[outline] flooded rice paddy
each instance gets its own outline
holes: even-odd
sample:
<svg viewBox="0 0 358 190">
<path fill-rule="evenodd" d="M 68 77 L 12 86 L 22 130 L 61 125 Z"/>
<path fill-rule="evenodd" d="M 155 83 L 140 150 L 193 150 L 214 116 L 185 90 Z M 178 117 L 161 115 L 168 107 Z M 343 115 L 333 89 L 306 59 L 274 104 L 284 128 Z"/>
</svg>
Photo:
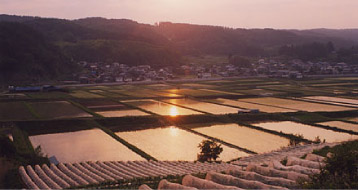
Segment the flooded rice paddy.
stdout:
<svg viewBox="0 0 358 190">
<path fill-rule="evenodd" d="M 151 112 L 154 113 L 161 115 L 170 116 L 186 115 L 203 114 L 199 112 L 198 112 L 188 109 L 180 107 L 166 103 L 154 100 L 130 100 L 126 101 L 121 101 L 127 104 L 129 104 Z"/>
<path fill-rule="evenodd" d="M 279 149 L 288 145 L 289 144 L 289 140 L 285 138 L 275 135 L 254 129 L 237 125 L 238 124 L 225 124 L 221 125 L 216 125 L 196 128 L 192 129 L 203 134 L 220 139 L 224 141 L 238 146 L 244 148 L 260 153 L 266 152 Z"/>
<path fill-rule="evenodd" d="M 138 160 L 143 160 L 145 159 L 133 152 L 125 146 L 120 143 L 105 133 L 101 130 L 97 129 L 90 130 L 86 130 L 74 132 L 61 133 L 30 136 L 30 140 L 34 148 L 40 145 L 43 153 L 49 157 L 55 156 L 59 162 L 67 162 L 74 163 L 72 162 L 95 161 L 114 161 L 121 160 L 125 161 Z"/>
<path fill-rule="evenodd" d="M 213 114 L 222 114 L 237 113 L 239 109 L 237 108 L 230 107 L 221 105 L 214 104 L 212 103 L 202 102 L 190 99 L 172 99 L 168 100 L 164 100 L 169 103 L 182 106 L 198 110 Z"/>
<path fill-rule="evenodd" d="M 216 94 L 219 95 L 244 95 L 240 93 L 229 92 L 217 90 L 207 89 L 199 89 L 203 91 L 218 93 Z"/>
<path fill-rule="evenodd" d="M 278 98 L 268 97 L 264 97 L 266 98 L 256 98 L 240 99 L 240 101 L 243 101 L 252 103 L 256 103 L 273 106 L 277 106 L 285 108 L 294 109 L 298 110 L 311 112 L 326 111 L 341 111 L 350 110 L 353 108 L 349 108 L 340 106 L 321 104 L 295 100 Z"/>
<path fill-rule="evenodd" d="M 192 161 L 197 160 L 197 154 L 201 151 L 198 147 L 199 143 L 206 138 L 192 133 L 173 126 L 171 127 L 153 129 L 149 129 L 137 131 L 123 132 L 118 132 L 115 134 L 124 139 L 157 159 L 162 160 L 177 160 Z M 218 159 L 219 160 L 227 161 L 249 155 L 244 152 L 222 145 L 223 151 Z"/>
<path fill-rule="evenodd" d="M 253 124 L 253 125 L 267 129 L 288 134 L 295 134 L 293 135 L 299 134 L 303 135 L 303 137 L 310 140 L 314 140 L 317 136 L 322 140 L 326 139 L 326 142 L 338 142 L 350 140 L 358 138 L 358 136 L 354 135 L 351 135 L 347 133 L 337 132 L 330 130 L 322 129 L 324 128 L 315 127 L 308 125 L 297 123 L 289 121 L 286 121 L 282 122 L 269 122 Z"/>
<path fill-rule="evenodd" d="M 348 118 L 345 120 L 356 122 L 358 123 L 358 117 L 354 118 Z"/>
<path fill-rule="evenodd" d="M 346 123 L 347 122 L 337 121 L 328 121 L 330 122 L 325 122 L 319 123 L 317 124 L 329 126 L 332 127 L 334 127 L 346 130 L 355 131 L 353 132 L 358 132 L 358 124 Z"/>
<path fill-rule="evenodd" d="M 211 101 L 213 101 L 222 104 L 229 105 L 242 108 L 245 109 L 258 109 L 262 112 L 272 113 L 281 112 L 295 112 L 296 110 L 281 108 L 276 107 L 268 106 L 258 104 L 243 102 L 234 100 L 219 98 L 217 99 Z"/>
<path fill-rule="evenodd" d="M 105 117 L 117 117 L 134 116 L 142 116 L 151 115 L 149 114 L 139 110 L 131 109 L 127 109 L 129 110 L 116 110 L 106 111 L 102 111 L 96 112 L 96 113 Z"/>
<path fill-rule="evenodd" d="M 320 101 L 333 102 L 349 104 L 356 105 L 358 106 L 358 100 L 345 98 L 334 97 L 322 96 L 311 96 L 309 97 L 304 97 L 307 99 L 316 100 Z"/>
</svg>

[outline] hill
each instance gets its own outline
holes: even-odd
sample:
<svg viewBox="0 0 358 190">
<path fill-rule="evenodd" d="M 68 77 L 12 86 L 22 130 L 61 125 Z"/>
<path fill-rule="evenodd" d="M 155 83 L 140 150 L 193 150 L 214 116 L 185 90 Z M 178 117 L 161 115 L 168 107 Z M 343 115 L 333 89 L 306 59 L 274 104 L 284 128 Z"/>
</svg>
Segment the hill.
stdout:
<svg viewBox="0 0 358 190">
<path fill-rule="evenodd" d="M 60 49 L 47 41 L 43 35 L 30 27 L 18 23 L 4 22 L 0 22 L 0 83 L 4 84 L 10 81 L 14 83 L 22 81 L 35 82 L 40 79 L 53 79 L 61 75 L 75 70 L 76 68 L 69 60 L 68 58 L 63 55 Z"/>
<path fill-rule="evenodd" d="M 325 43 L 332 42 L 336 48 L 351 47 L 358 42 L 358 30 L 333 30 L 325 29 L 303 30 L 246 29 L 237 29 L 214 26 L 209 26 L 164 22 L 154 25 L 142 24 L 131 20 L 123 19 L 88 18 L 71 20 L 22 16 L 0 15 L 1 50 L 1 58 L 0 62 L 3 79 L 9 77 L 13 80 L 24 80 L 29 78 L 33 80 L 41 80 L 47 78 L 54 78 L 72 72 L 78 61 L 101 62 L 116 62 L 131 65 L 140 65 L 147 64 L 155 67 L 179 65 L 183 63 L 182 57 L 188 55 L 218 55 L 222 56 L 239 55 L 251 57 L 257 57 L 279 55 L 282 46 L 291 45 L 301 45 L 313 43 Z"/>
</svg>

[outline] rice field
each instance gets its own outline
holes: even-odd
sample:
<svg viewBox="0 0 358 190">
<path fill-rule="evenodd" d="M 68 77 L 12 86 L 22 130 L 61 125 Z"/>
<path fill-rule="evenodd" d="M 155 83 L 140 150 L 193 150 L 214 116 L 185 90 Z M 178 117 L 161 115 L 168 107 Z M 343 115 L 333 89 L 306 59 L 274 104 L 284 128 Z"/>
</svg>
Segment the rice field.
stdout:
<svg viewBox="0 0 358 190">
<path fill-rule="evenodd" d="M 244 148 L 260 153 L 266 152 L 279 149 L 288 145 L 289 144 L 289 140 L 285 138 L 275 135 L 246 127 L 235 124 L 225 124 L 221 125 L 217 125 L 194 128 L 193 130 L 204 134 L 213 137 L 220 139 L 224 141 L 238 146 Z"/>
<path fill-rule="evenodd" d="M 129 110 L 116 110 L 104 111 L 100 111 L 96 112 L 96 113 L 105 117 L 117 117 L 134 116 L 142 116 L 151 115 L 149 114 L 139 110 L 131 109 L 127 109 Z"/>
<path fill-rule="evenodd" d="M 354 117 L 356 118 L 348 118 L 345 120 L 350 121 L 357 122 L 358 124 L 358 117 Z"/>
<path fill-rule="evenodd" d="M 274 113 L 283 112 L 296 112 L 296 110 L 281 108 L 269 106 L 262 105 L 251 103 L 243 102 L 234 100 L 219 98 L 218 99 L 210 100 L 213 102 L 238 107 L 244 109 L 256 109 L 260 110 L 260 112 Z"/>
<path fill-rule="evenodd" d="M 171 97 L 175 98 L 176 97 L 180 97 L 181 95 L 174 94 L 172 93 L 168 93 L 156 90 L 148 89 L 135 89 L 131 90 L 109 90 L 109 92 L 122 94 L 128 97 L 139 98 L 147 98 L 164 97 Z"/>
<path fill-rule="evenodd" d="M 347 104 L 358 105 L 358 100 L 354 99 L 343 98 L 337 97 L 320 96 L 311 96 L 309 97 L 303 97 L 306 99 L 322 101 L 331 102 L 343 103 Z"/>
<path fill-rule="evenodd" d="M 104 97 L 108 97 L 119 98 L 123 98 L 128 97 L 128 96 L 112 92 L 105 90 L 90 90 L 91 93 L 92 91 L 92 93 L 100 95 Z"/>
<path fill-rule="evenodd" d="M 172 99 L 168 100 L 164 100 L 165 102 L 169 102 L 169 103 L 186 107 L 198 110 L 209 113 L 214 114 L 223 114 L 238 113 L 238 111 L 239 109 L 231 107 L 214 104 L 212 103 L 202 102 L 190 99 Z"/>
<path fill-rule="evenodd" d="M 243 94 L 255 95 L 264 96 L 268 96 L 279 95 L 286 94 L 283 92 L 281 92 L 269 90 L 263 89 L 250 89 L 248 90 L 234 90 L 237 92 Z"/>
<path fill-rule="evenodd" d="M 124 139 L 128 142 L 138 147 L 143 150 L 157 159 L 162 160 L 173 160 L 193 161 L 197 159 L 197 154 L 201 151 L 198 147 L 199 143 L 203 140 L 205 140 L 205 138 L 198 135 L 194 134 L 173 126 L 170 127 L 153 129 L 139 130 L 141 131 L 119 132 L 115 134 Z M 218 159 L 219 160 L 227 161 L 249 155 L 244 152 L 222 145 L 223 151 Z"/>
<path fill-rule="evenodd" d="M 38 102 L 28 103 L 41 118 L 51 119 L 70 118 L 91 117 L 92 117 L 92 115 L 74 106 L 70 103 L 66 101 L 54 101 L 50 102 Z"/>
<path fill-rule="evenodd" d="M 27 120 L 33 119 L 35 118 L 28 108 L 26 106 L 24 102 L 0 102 L 0 120 L 4 121 L 8 121 Z"/>
<path fill-rule="evenodd" d="M 355 107 L 355 105 L 353 105 L 345 103 L 335 102 L 331 102 L 323 100 L 314 99 L 300 98 L 296 98 L 294 99 L 300 100 L 312 102 L 321 103 L 335 105 L 340 106 L 351 107 Z M 357 106 L 358 108 L 358 105 Z"/>
<path fill-rule="evenodd" d="M 189 96 L 199 97 L 208 96 L 217 96 L 218 94 L 218 92 L 208 91 L 193 89 L 171 89 L 169 90 L 165 90 L 165 92 L 172 94 L 182 95 Z"/>
<path fill-rule="evenodd" d="M 86 91 L 80 90 L 76 90 L 74 91 L 73 91 L 69 94 L 72 96 L 76 98 L 104 98 L 103 96 L 96 94 L 91 93 Z"/>
<path fill-rule="evenodd" d="M 218 94 L 216 95 L 244 95 L 240 93 L 230 92 L 222 91 L 218 90 L 206 89 L 199 89 L 202 91 L 213 92 Z"/>
<path fill-rule="evenodd" d="M 105 99 L 101 100 L 97 99 L 81 99 L 77 100 L 77 102 L 86 107 L 94 111 L 110 110 L 122 108 L 125 108 L 126 106 L 114 101 L 109 100 Z"/>
<path fill-rule="evenodd" d="M 187 83 L 183 84 L 180 84 L 181 87 L 185 87 L 194 88 L 192 87 L 197 88 L 214 88 L 217 86 L 213 85 L 206 84 L 194 83 Z"/>
<path fill-rule="evenodd" d="M 112 160 L 121 161 L 143 160 L 145 159 L 133 152 L 129 149 L 102 131 L 98 129 L 94 129 L 90 130 L 86 130 L 74 132 L 62 133 L 49 134 L 33 136 L 29 137 L 32 144 L 34 148 L 41 146 L 43 152 L 49 157 L 55 156 L 59 162 L 67 162 L 72 163 L 88 161 L 114 161 Z"/>
<path fill-rule="evenodd" d="M 316 112 L 323 111 L 321 112 L 334 111 L 341 111 L 352 110 L 352 108 L 349 108 L 340 106 L 321 104 L 295 100 L 278 98 L 268 97 L 264 97 L 266 98 L 256 98 L 240 99 L 240 101 L 252 103 L 257 103 L 265 105 L 276 106 L 292 109 L 311 112 Z"/>
<path fill-rule="evenodd" d="M 317 124 L 329 126 L 332 127 L 334 127 L 346 130 L 355 131 L 353 132 L 358 132 L 358 124 L 346 123 L 347 122 L 337 121 L 328 121 L 330 122 L 325 122 L 319 123 Z"/>
<path fill-rule="evenodd" d="M 129 104 L 133 106 L 138 107 L 142 109 L 146 110 L 153 113 L 159 114 L 160 115 L 169 116 L 188 115 L 201 114 L 203 113 L 198 112 L 188 109 L 180 107 L 166 103 L 154 100 L 129 100 L 125 101 L 121 101 L 124 103 Z"/>
<path fill-rule="evenodd" d="M 34 92 L 30 93 L 27 93 L 26 95 L 34 99 L 57 99 L 64 98 L 68 98 L 72 97 L 67 93 L 63 92 Z"/>
<path fill-rule="evenodd" d="M 340 142 L 354 139 L 358 139 L 358 135 L 351 135 L 347 133 L 337 132 L 331 130 L 327 130 L 322 128 L 312 126 L 293 122 L 289 121 L 286 121 L 282 122 L 268 122 L 253 124 L 253 125 L 267 129 L 288 134 L 301 135 L 305 138 L 311 140 L 315 140 L 316 137 L 318 137 L 322 140 L 326 140 L 326 142 Z"/>
</svg>

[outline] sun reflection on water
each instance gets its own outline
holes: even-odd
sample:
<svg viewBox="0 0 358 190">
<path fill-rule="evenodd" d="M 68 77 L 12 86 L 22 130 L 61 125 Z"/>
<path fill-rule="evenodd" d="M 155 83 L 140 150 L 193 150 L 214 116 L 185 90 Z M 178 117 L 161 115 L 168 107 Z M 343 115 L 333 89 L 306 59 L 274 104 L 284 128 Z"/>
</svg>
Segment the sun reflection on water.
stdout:
<svg viewBox="0 0 358 190">
<path fill-rule="evenodd" d="M 174 127 L 170 127 L 169 130 L 170 128 L 170 135 L 173 136 L 178 136 L 178 131 L 179 133 L 178 128 Z"/>
<path fill-rule="evenodd" d="M 179 114 L 178 110 L 176 106 L 171 106 L 169 111 L 170 113 L 169 114 L 170 116 L 175 117 Z"/>
</svg>

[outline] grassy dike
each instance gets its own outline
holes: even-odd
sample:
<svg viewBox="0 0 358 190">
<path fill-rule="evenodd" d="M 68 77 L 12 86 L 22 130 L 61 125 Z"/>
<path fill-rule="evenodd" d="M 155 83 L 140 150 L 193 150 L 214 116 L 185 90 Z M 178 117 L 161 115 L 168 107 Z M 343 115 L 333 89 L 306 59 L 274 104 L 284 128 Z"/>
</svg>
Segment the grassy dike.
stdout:
<svg viewBox="0 0 358 190">
<path fill-rule="evenodd" d="M 33 116 L 37 119 L 41 119 L 41 117 L 32 107 L 28 102 L 23 102 L 25 106 Z"/>
<path fill-rule="evenodd" d="M 102 118 L 103 116 L 96 113 L 92 111 L 86 107 L 81 105 L 81 104 L 76 102 L 69 99 L 66 100 L 69 102 L 76 107 L 77 107 L 86 112 L 94 116 L 95 117 Z"/>
<path fill-rule="evenodd" d="M 127 147 L 134 152 L 138 154 L 147 160 L 152 160 L 157 161 L 157 159 L 156 159 L 150 155 L 143 151 L 137 147 L 133 145 L 116 135 L 114 132 L 107 128 L 103 126 L 96 122 L 96 127 L 100 129 L 109 135 L 113 138 Z"/>
</svg>

